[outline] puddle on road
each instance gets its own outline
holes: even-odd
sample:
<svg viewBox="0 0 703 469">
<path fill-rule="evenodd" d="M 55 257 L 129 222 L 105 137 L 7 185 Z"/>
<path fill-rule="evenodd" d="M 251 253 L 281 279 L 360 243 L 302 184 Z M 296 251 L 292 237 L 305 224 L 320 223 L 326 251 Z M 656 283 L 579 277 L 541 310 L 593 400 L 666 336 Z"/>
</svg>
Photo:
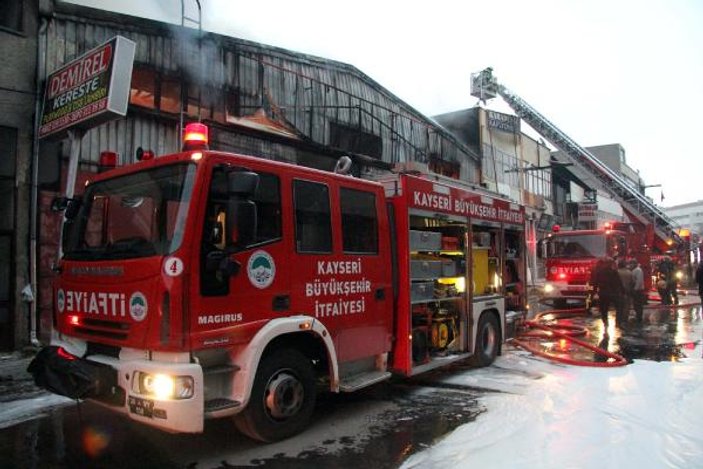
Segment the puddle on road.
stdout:
<svg viewBox="0 0 703 469">
<path fill-rule="evenodd" d="M 56 408 L 48 412 L 47 416 L 19 424 L 12 427 L 0 430 L 0 453 L 2 460 L 0 467 L 43 468 L 59 469 L 68 468 L 98 468 L 117 467 L 169 468 L 178 467 L 165 456 L 166 452 L 135 436 L 127 426 L 128 422 L 123 422 L 111 415 L 109 420 L 91 415 L 96 410 L 82 404 L 80 413 L 76 406 Z M 81 417 L 85 417 L 85 424 L 81 422 Z"/>
<path fill-rule="evenodd" d="M 54 468 L 94 467 L 145 468 L 204 468 L 193 461 L 222 454 L 221 468 L 243 467 L 227 464 L 227 453 L 237 452 L 238 446 L 256 449 L 256 445 L 242 436 L 235 435 L 230 421 L 210 421 L 203 435 L 170 435 L 140 426 L 89 405 L 81 405 L 81 416 L 76 406 L 55 409 L 46 417 L 23 423 L 0 431 L 1 467 Z M 407 381 L 379 385 L 372 389 L 349 395 L 320 395 L 317 416 L 335 413 L 343 406 L 353 409 L 356 404 L 371 400 L 393 402 L 392 410 L 369 416 L 364 436 L 352 435 L 322 441 L 312 450 L 291 456 L 280 454 L 265 458 L 251 459 L 246 467 L 284 468 L 289 469 L 316 467 L 355 467 L 396 468 L 411 454 L 430 446 L 440 437 L 450 432 L 460 425 L 473 420 L 484 410 L 477 402 L 478 393 L 428 387 Z"/>
<path fill-rule="evenodd" d="M 485 410 L 476 401 L 480 393 L 416 387 L 410 381 L 400 384 L 381 385 L 371 392 L 377 396 L 366 396 L 365 399 L 390 399 L 398 409 L 374 415 L 368 426 L 368 433 L 363 437 L 344 437 L 340 441 L 332 439 L 324 441 L 322 446 L 314 451 L 303 452 L 295 457 L 279 455 L 272 458 L 251 460 L 253 467 L 304 469 L 312 467 L 353 467 L 396 468 L 412 454 L 431 446 L 439 438 L 449 433 L 462 424 L 472 421 Z M 325 407 L 334 408 L 342 400 L 357 399 L 355 395 L 338 396 L 329 395 L 327 400 L 321 404 L 321 412 L 325 412 Z M 241 467 L 223 463 L 218 469 Z M 326 447 L 335 448 L 328 451 Z"/>
</svg>

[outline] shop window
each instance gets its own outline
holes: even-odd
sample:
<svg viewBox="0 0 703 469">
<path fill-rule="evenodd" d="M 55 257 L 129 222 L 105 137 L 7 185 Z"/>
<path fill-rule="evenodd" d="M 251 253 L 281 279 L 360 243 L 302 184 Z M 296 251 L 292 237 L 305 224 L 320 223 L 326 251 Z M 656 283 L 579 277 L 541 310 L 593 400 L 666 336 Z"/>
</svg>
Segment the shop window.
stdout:
<svg viewBox="0 0 703 469">
<path fill-rule="evenodd" d="M 206 111 L 201 105 L 200 87 L 193 84 L 188 85 L 187 107 L 187 111 L 186 111 L 189 116 L 200 118 L 207 118 Z"/>
<path fill-rule="evenodd" d="M 62 143 L 57 141 L 43 140 L 39 147 L 38 183 L 41 189 L 53 191 L 60 191 L 60 186 L 61 162 Z"/>
<path fill-rule="evenodd" d="M 374 254 L 378 253 L 378 227 L 376 205 L 376 198 L 373 193 L 345 188 L 341 188 L 340 193 L 342 224 L 343 248 L 345 253 L 359 253 Z"/>
<path fill-rule="evenodd" d="M 24 0 L 7 0 L 2 2 L 2 8 L 0 8 L 0 28 L 18 32 L 23 32 L 23 4 Z"/>
<path fill-rule="evenodd" d="M 181 93 L 181 86 L 178 79 L 165 76 L 151 69 L 140 67 L 135 67 L 133 71 L 130 94 L 130 104 L 150 109 L 176 114 L 180 113 Z"/>
<path fill-rule="evenodd" d="M 330 212 L 329 189 L 325 184 L 296 180 L 294 184 L 294 190 L 296 233 L 296 243 L 297 251 L 304 253 L 330 253 L 332 249 L 331 218 Z"/>
<path fill-rule="evenodd" d="M 460 164 L 456 162 L 449 161 L 445 161 L 440 158 L 432 155 L 429 159 L 429 169 L 435 173 L 452 178 L 456 179 L 460 179 Z"/>
<path fill-rule="evenodd" d="M 176 114 L 180 113 L 181 91 L 181 87 L 178 80 L 166 77 L 162 77 L 160 81 L 160 93 L 159 108 L 161 111 Z"/>
<path fill-rule="evenodd" d="M 334 122 L 330 122 L 330 146 L 351 152 L 365 155 L 380 159 L 382 156 L 382 140 L 380 136 L 365 132 L 357 128 L 347 126 Z"/>
<path fill-rule="evenodd" d="M 130 104 L 152 109 L 156 108 L 156 72 L 152 70 L 135 67 L 133 71 L 132 76 L 130 95 Z"/>
<path fill-rule="evenodd" d="M 241 105 L 241 93 L 239 88 L 231 90 L 226 91 L 226 119 L 232 119 L 237 118 L 242 116 Z"/>
<path fill-rule="evenodd" d="M 14 227 L 14 197 L 15 193 L 14 186 L 14 180 L 9 178 L 0 178 L 0 230 L 12 230 Z"/>
<path fill-rule="evenodd" d="M 0 126 L 0 229 L 12 230 L 14 226 L 15 167 L 17 148 L 17 129 Z"/>
<path fill-rule="evenodd" d="M 0 177 L 7 177 L 14 178 L 15 172 L 15 164 L 17 148 L 17 129 L 8 127 L 0 126 Z"/>
<path fill-rule="evenodd" d="M 188 101 L 187 113 L 189 116 L 196 117 L 200 119 L 206 119 L 213 120 L 225 123 L 225 106 L 223 96 L 221 91 L 209 86 L 199 86 L 191 83 L 188 87 Z"/>
</svg>

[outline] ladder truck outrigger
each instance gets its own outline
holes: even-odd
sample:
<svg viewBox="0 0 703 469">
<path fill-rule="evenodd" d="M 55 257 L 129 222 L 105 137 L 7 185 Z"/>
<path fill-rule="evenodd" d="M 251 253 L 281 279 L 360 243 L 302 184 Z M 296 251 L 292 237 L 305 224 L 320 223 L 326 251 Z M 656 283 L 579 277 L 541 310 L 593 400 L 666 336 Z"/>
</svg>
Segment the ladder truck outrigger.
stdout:
<svg viewBox="0 0 703 469">
<path fill-rule="evenodd" d="M 608 193 L 621 205 L 628 219 L 626 223 L 614 223 L 597 230 L 583 230 L 578 233 L 563 232 L 550 235 L 545 241 L 546 273 L 548 296 L 563 306 L 571 298 L 586 298 L 591 269 L 595 262 L 595 257 L 615 255 L 639 261 L 645 273 L 647 286 L 651 285 L 652 262 L 659 256 L 670 254 L 679 262 L 683 261 L 683 244 L 678 225 L 648 198 L 642 194 L 585 148 L 581 146 L 515 93 L 498 82 L 491 67 L 471 75 L 471 94 L 483 101 L 499 96 L 513 109 L 515 113 L 541 135 L 562 151 L 577 173 L 585 180 L 593 181 L 593 187 Z M 579 248 L 596 247 L 592 254 L 576 255 L 564 255 L 562 248 L 578 238 L 584 241 Z"/>
<path fill-rule="evenodd" d="M 64 247 L 54 287 L 53 338 L 29 366 L 38 385 L 71 398 L 91 400 L 141 423 L 171 432 L 202 433 L 205 419 L 232 417 L 240 431 L 259 441 L 277 441 L 302 431 L 312 417 L 317 391 L 352 392 L 398 375 L 411 376 L 466 359 L 478 366 L 490 366 L 526 311 L 525 208 L 495 195 L 435 176 L 390 173 L 377 182 L 255 157 L 208 150 L 205 125 L 186 126 L 184 151 L 119 167 L 94 176 L 85 187 L 81 197 L 56 201 L 56 208 L 65 208 Z"/>
</svg>

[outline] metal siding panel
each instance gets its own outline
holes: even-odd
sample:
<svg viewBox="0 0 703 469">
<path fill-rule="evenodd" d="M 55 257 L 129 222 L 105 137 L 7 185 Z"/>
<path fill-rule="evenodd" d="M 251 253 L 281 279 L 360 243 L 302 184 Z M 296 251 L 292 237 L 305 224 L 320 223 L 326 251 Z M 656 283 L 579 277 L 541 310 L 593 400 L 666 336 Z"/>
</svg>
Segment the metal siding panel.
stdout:
<svg viewBox="0 0 703 469">
<path fill-rule="evenodd" d="M 133 40 L 136 42 L 135 61 L 145 63 L 150 63 L 149 48 L 149 42 L 144 35 L 140 34 L 136 34 Z"/>
<path fill-rule="evenodd" d="M 162 70 L 163 66 L 162 55 L 164 38 L 160 36 L 148 36 L 150 52 L 150 62 L 158 69 Z"/>
<path fill-rule="evenodd" d="M 83 41 L 83 50 L 85 51 L 89 50 L 94 42 L 95 30 L 95 25 L 88 23 L 85 28 L 84 36 Z"/>
<path fill-rule="evenodd" d="M 89 154 L 90 161 L 97 162 L 99 161 L 99 155 L 101 151 L 109 150 L 110 151 L 115 151 L 115 149 L 107 147 L 107 141 L 105 127 L 108 125 L 104 124 L 93 129 L 92 135 L 90 139 L 90 156 Z"/>
<path fill-rule="evenodd" d="M 73 23 L 69 23 L 66 28 L 65 45 L 65 53 L 67 58 L 71 60 L 77 57 L 76 44 L 76 25 Z"/>
<path fill-rule="evenodd" d="M 128 123 L 126 119 L 120 119 L 115 122 L 115 132 L 114 137 L 115 141 L 114 143 L 115 147 L 119 149 L 119 151 L 124 153 L 129 154 L 127 147 L 125 143 L 125 136 L 127 125 Z"/>
<path fill-rule="evenodd" d="M 49 72 L 54 71 L 62 66 L 66 62 L 65 51 L 65 40 L 66 32 L 65 34 L 66 24 L 61 22 L 58 26 L 56 42 L 56 59 L 55 68 Z"/>
</svg>

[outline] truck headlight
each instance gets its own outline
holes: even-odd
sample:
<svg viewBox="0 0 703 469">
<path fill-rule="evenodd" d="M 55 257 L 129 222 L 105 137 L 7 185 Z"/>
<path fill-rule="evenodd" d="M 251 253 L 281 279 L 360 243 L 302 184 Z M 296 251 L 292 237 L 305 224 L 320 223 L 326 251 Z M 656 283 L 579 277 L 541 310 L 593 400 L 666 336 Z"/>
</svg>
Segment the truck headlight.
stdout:
<svg viewBox="0 0 703 469">
<path fill-rule="evenodd" d="M 183 399 L 187 399 L 193 397 L 194 391 L 194 381 L 192 377 L 188 376 L 172 376 L 158 373 L 154 374 L 139 371 L 135 371 L 132 382 L 132 390 L 143 395 L 148 395 L 158 400 Z"/>
<path fill-rule="evenodd" d="M 553 285 L 549 283 L 546 283 L 544 287 L 544 292 L 547 293 L 551 293 L 555 290 Z"/>
<path fill-rule="evenodd" d="M 681 280 L 683 277 L 683 271 L 679 270 L 680 271 L 676 271 L 675 276 L 677 280 Z"/>
</svg>

